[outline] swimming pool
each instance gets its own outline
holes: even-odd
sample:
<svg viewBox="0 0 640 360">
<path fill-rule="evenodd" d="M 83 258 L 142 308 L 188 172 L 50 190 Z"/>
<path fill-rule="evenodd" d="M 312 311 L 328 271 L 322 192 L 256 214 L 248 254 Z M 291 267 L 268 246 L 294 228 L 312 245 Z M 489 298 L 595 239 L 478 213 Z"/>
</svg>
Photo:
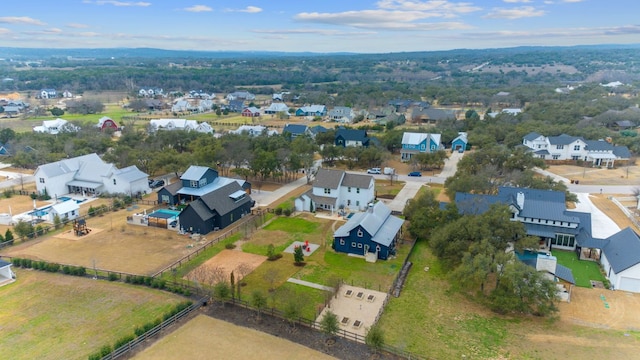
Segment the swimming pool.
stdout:
<svg viewBox="0 0 640 360">
<path fill-rule="evenodd" d="M 63 196 L 58 198 L 59 201 L 64 202 L 70 200 L 72 200 L 72 198 L 65 196 Z M 75 199 L 76 203 L 78 203 L 78 204 L 83 202 L 87 200 L 85 199 L 80 199 L 82 200 Z"/>
<path fill-rule="evenodd" d="M 48 215 L 50 210 L 51 206 L 50 206 L 43 208 L 32 211 L 27 214 L 29 215 L 39 217 L 43 217 Z"/>
<path fill-rule="evenodd" d="M 156 213 L 161 213 L 170 215 L 173 217 L 175 217 L 179 215 L 180 213 L 180 211 L 165 209 L 159 209 L 154 212 Z"/>
</svg>

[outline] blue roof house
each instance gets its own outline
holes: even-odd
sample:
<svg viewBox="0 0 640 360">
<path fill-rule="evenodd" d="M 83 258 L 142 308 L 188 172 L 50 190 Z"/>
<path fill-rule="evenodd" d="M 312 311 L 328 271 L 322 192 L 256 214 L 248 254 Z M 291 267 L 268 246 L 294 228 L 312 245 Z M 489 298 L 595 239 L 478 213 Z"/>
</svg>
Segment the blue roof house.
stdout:
<svg viewBox="0 0 640 360">
<path fill-rule="evenodd" d="M 311 137 L 315 137 L 315 135 L 307 125 L 299 124 L 287 124 L 283 129 L 282 133 L 284 134 L 288 134 L 292 137 L 290 138 L 293 139 L 299 136 L 303 136 L 307 135 Z"/>
<path fill-rule="evenodd" d="M 306 116 L 318 116 L 322 117 L 327 115 L 327 109 L 325 105 L 311 105 L 307 106 L 303 106 L 301 107 L 296 110 L 295 115 L 299 117 Z"/>
<path fill-rule="evenodd" d="M 241 179 L 235 179 L 218 176 L 217 170 L 202 166 L 190 166 L 182 175 L 179 182 L 167 185 L 158 191 L 158 202 L 173 205 L 181 203 L 186 203 L 194 201 L 205 195 L 215 191 L 220 188 L 232 182 L 237 182 L 243 190 L 250 194 L 251 190 L 251 184 Z"/>
<path fill-rule="evenodd" d="M 380 201 L 374 205 L 370 204 L 368 209 L 364 212 L 354 214 L 351 218 L 334 233 L 334 239 L 332 247 L 339 252 L 364 256 L 367 261 L 375 262 L 376 259 L 385 260 L 396 254 L 396 244 L 401 234 L 401 230 L 404 220 L 392 215 L 390 209 Z"/>
<path fill-rule="evenodd" d="M 452 141 L 452 146 L 451 148 L 453 152 L 457 151 L 459 152 L 463 152 L 466 150 L 468 142 L 467 133 L 465 132 L 459 132 L 457 137 Z"/>
<path fill-rule="evenodd" d="M 365 130 L 357 130 L 353 129 L 337 128 L 335 136 L 335 145 L 345 147 L 351 146 L 362 147 L 368 147 L 370 140 Z"/>
<path fill-rule="evenodd" d="M 401 158 L 402 161 L 409 161 L 413 155 L 423 153 L 432 153 L 444 149 L 440 141 L 441 137 L 441 134 L 420 133 L 405 132 L 402 139 Z"/>
</svg>

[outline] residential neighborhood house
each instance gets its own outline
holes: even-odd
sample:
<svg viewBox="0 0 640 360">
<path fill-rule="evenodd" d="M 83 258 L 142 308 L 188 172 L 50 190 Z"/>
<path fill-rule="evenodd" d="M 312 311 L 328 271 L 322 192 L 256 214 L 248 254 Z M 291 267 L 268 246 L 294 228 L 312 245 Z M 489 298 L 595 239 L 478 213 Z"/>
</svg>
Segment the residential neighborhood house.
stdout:
<svg viewBox="0 0 640 360">
<path fill-rule="evenodd" d="M 316 174 L 312 189 L 296 199 L 294 204 L 297 211 L 307 211 L 312 212 L 318 209 L 329 210 L 332 214 L 340 209 L 345 212 L 350 211 L 362 211 L 366 209 L 368 204 L 374 200 L 375 196 L 375 181 L 374 176 L 348 173 L 342 170 L 333 170 L 320 168 Z"/>
<path fill-rule="evenodd" d="M 248 125 L 241 125 L 238 129 L 229 131 L 229 133 L 236 134 L 241 134 L 245 133 L 252 137 L 255 136 L 265 135 L 270 136 L 278 134 L 277 130 L 270 130 L 266 127 L 262 125 L 254 125 L 256 126 Z"/>
<path fill-rule="evenodd" d="M 368 147 L 370 143 L 370 139 L 367 134 L 365 130 L 347 129 L 341 128 L 337 128 L 335 135 L 335 145 L 345 147 L 353 146 L 356 147 Z"/>
<path fill-rule="evenodd" d="M 385 260 L 396 254 L 396 245 L 401 234 L 401 231 L 404 220 L 395 216 L 391 215 L 391 210 L 381 202 L 374 204 L 369 204 L 366 211 L 354 214 L 348 221 L 334 232 L 334 238 L 332 246 L 336 251 L 363 256 L 369 261 L 374 262 L 376 259 Z"/>
<path fill-rule="evenodd" d="M 306 105 L 308 106 L 303 106 L 297 109 L 295 113 L 295 115 L 299 117 L 304 116 L 318 116 L 323 117 L 327 115 L 327 109 L 325 105 Z"/>
<path fill-rule="evenodd" d="M 64 119 L 58 118 L 54 120 L 44 120 L 41 126 L 34 126 L 33 129 L 34 132 L 43 133 L 54 135 L 58 134 L 62 132 L 77 132 L 79 128 Z"/>
<path fill-rule="evenodd" d="M 628 161 L 632 155 L 626 146 L 616 146 L 604 140 L 586 140 L 581 137 L 577 137 L 564 134 L 547 137 L 535 132 L 531 132 L 523 137 L 523 145 L 527 147 L 533 152 L 535 156 L 545 160 L 557 161 L 576 160 L 591 162 L 593 166 L 600 166 L 613 167 L 616 161 Z"/>
<path fill-rule="evenodd" d="M 424 133 L 404 132 L 401 144 L 401 161 L 409 161 L 414 155 L 424 153 L 432 153 L 445 148 L 441 143 L 441 134 Z"/>
<path fill-rule="evenodd" d="M 316 136 L 315 135 L 307 125 L 301 124 L 286 124 L 282 132 L 284 134 L 288 134 L 292 137 L 290 138 L 293 139 L 299 136 L 305 136 L 305 135 L 313 138 Z"/>
<path fill-rule="evenodd" d="M 108 117 L 104 116 L 105 117 L 101 117 L 98 121 L 98 124 L 95 126 L 97 127 L 102 131 L 104 131 L 108 129 L 115 131 L 119 130 L 119 128 L 115 121 Z"/>
<path fill-rule="evenodd" d="M 337 122 L 346 123 L 351 123 L 356 116 L 354 111 L 349 107 L 337 106 L 332 109 L 328 112 L 329 119 Z"/>
<path fill-rule="evenodd" d="M 459 132 L 457 137 L 452 140 L 452 144 L 451 148 L 453 152 L 463 152 L 466 150 L 468 142 L 468 136 L 466 132 Z"/>
<path fill-rule="evenodd" d="M 34 174 L 37 192 L 41 194 L 47 194 L 53 198 L 72 193 L 79 193 L 85 196 L 96 196 L 104 193 L 113 194 L 123 194 L 134 196 L 149 193 L 148 175 L 142 172 L 134 165 L 119 170 L 115 165 L 104 162 L 97 154 L 94 153 L 38 166 Z"/>
<path fill-rule="evenodd" d="M 242 110 L 241 116 L 246 117 L 260 117 L 261 115 L 260 111 L 258 108 L 254 107 L 246 107 L 246 108 Z"/>
<path fill-rule="evenodd" d="M 149 132 L 155 132 L 159 130 L 163 130 L 172 131 L 176 130 L 189 131 L 196 131 L 196 132 L 212 134 L 214 131 L 212 127 L 208 123 L 204 122 L 199 123 L 195 120 L 179 119 L 152 119 L 149 123 Z"/>
</svg>

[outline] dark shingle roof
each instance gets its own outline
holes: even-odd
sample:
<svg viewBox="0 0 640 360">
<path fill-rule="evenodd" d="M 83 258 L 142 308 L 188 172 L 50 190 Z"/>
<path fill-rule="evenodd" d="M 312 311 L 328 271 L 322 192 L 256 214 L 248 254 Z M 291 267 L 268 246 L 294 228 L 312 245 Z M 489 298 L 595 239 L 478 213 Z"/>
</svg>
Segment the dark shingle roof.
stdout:
<svg viewBox="0 0 640 360">
<path fill-rule="evenodd" d="M 549 143 L 552 145 L 568 145 L 572 143 L 577 140 L 581 140 L 585 141 L 582 138 L 578 137 L 571 136 L 566 134 L 562 134 L 558 136 L 552 136 L 548 137 Z"/>
<path fill-rule="evenodd" d="M 295 135 L 304 134 L 305 132 L 308 128 L 306 125 L 298 124 L 287 124 L 283 129 L 283 133 L 288 132 Z"/>
<path fill-rule="evenodd" d="M 234 181 L 214 191 L 202 196 L 200 199 L 211 211 L 215 211 L 221 216 L 230 212 L 240 206 L 252 200 L 248 195 L 237 201 L 236 201 L 229 196 L 238 191 L 242 191 L 242 187 L 236 182 Z"/>
<path fill-rule="evenodd" d="M 640 237 L 629 227 L 628 227 L 606 239 L 608 241 L 602 250 L 611 266 L 616 273 L 617 274 L 639 263 L 640 263 Z"/>
<path fill-rule="evenodd" d="M 584 142 L 588 145 L 586 145 L 586 149 L 589 151 L 609 151 L 613 150 L 613 145 L 603 140 L 587 140 Z"/>
<path fill-rule="evenodd" d="M 572 284 L 575 284 L 575 280 L 572 273 L 572 270 L 562 265 L 558 264 L 556 264 L 555 275 L 554 273 L 555 276 Z"/>
<path fill-rule="evenodd" d="M 359 141 L 363 143 L 363 144 L 367 142 L 368 139 L 366 131 L 362 130 L 339 128 L 336 132 L 336 138 L 341 136 L 344 140 Z"/>
<path fill-rule="evenodd" d="M 164 187 L 163 189 L 167 191 L 172 195 L 175 196 L 182 187 L 182 185 L 181 181 L 177 181 L 173 183 L 165 186 Z"/>
<path fill-rule="evenodd" d="M 628 159 L 632 156 L 629 150 L 626 146 L 615 146 L 613 150 L 614 155 L 619 158 L 624 159 Z"/>
<path fill-rule="evenodd" d="M 11 263 L 1 260 L 0 261 L 0 268 L 7 267 L 5 266 L 11 265 Z"/>
<path fill-rule="evenodd" d="M 345 172 L 341 170 L 332 170 L 328 169 L 320 168 L 315 176 L 315 180 L 313 186 L 315 187 L 332 189 L 336 189 L 339 187 Z"/>
</svg>

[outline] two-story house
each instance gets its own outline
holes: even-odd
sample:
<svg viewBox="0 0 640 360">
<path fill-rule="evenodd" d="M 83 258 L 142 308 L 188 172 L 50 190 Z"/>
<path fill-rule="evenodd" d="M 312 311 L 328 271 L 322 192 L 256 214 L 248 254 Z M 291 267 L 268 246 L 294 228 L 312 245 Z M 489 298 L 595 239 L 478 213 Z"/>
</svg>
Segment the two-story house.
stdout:
<svg viewBox="0 0 640 360">
<path fill-rule="evenodd" d="M 351 123 L 356 116 L 354 111 L 349 107 L 337 106 L 332 109 L 328 112 L 329 119 L 335 121 L 345 123 Z"/>
<path fill-rule="evenodd" d="M 283 132 L 282 130 L 283 135 L 289 134 L 291 138 L 292 139 L 293 139 L 299 136 L 308 136 L 313 138 L 316 136 L 315 135 L 307 125 L 301 124 L 288 124 L 283 128 Z"/>
<path fill-rule="evenodd" d="M 264 110 L 264 113 L 274 115 L 272 114 L 283 113 L 288 114 L 289 110 L 289 108 L 286 104 L 282 103 L 274 102 L 275 103 L 271 103 L 269 107 Z"/>
<path fill-rule="evenodd" d="M 401 230 L 404 220 L 395 216 L 391 215 L 391 210 L 381 202 L 374 204 L 368 204 L 366 211 L 354 214 L 347 222 L 335 231 L 332 247 L 335 251 L 363 256 L 369 261 L 374 261 L 377 259 L 386 260 L 391 256 L 395 255 L 397 242 L 401 234 Z"/>
<path fill-rule="evenodd" d="M 415 154 L 436 152 L 436 151 L 445 149 L 441 142 L 441 134 L 422 133 L 404 132 L 402 140 L 402 147 L 400 151 L 402 161 L 409 161 Z"/>
<path fill-rule="evenodd" d="M 296 110 L 295 115 L 300 117 L 303 116 L 318 116 L 322 117 L 327 115 L 327 109 L 325 105 L 306 105 L 308 106 L 303 106 L 301 107 Z"/>
<path fill-rule="evenodd" d="M 366 209 L 368 203 L 372 202 L 375 197 L 375 179 L 370 175 L 365 175 L 348 173 L 342 170 L 333 170 L 320 168 L 316 174 L 312 189 L 295 200 L 295 206 L 297 211 L 314 211 L 317 209 L 322 209 L 330 211 L 333 213 L 339 209 L 343 209 L 346 211 L 362 211 Z"/>
</svg>

